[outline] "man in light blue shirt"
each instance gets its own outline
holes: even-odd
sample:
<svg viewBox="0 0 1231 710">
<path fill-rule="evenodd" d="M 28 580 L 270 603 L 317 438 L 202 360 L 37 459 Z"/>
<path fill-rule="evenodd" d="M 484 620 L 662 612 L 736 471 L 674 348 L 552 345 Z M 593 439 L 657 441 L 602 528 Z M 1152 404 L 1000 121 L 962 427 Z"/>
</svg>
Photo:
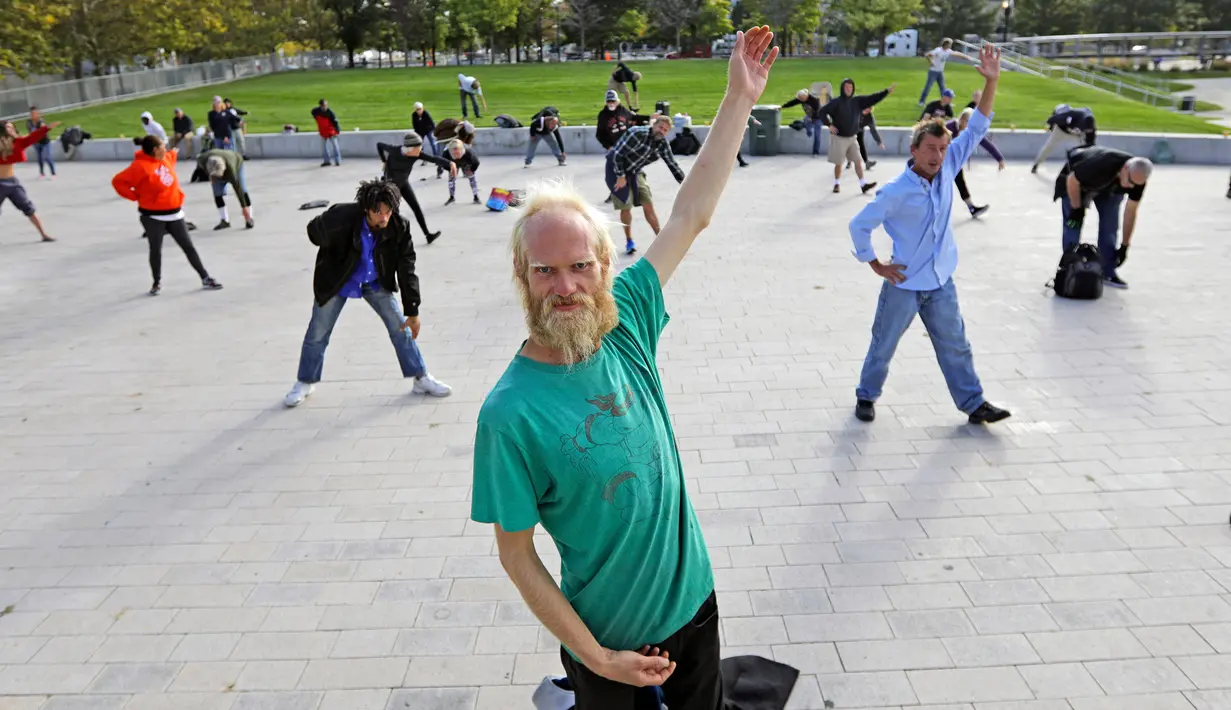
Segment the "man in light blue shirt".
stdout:
<svg viewBox="0 0 1231 710">
<path fill-rule="evenodd" d="M 950 222 L 953 197 L 953 179 L 988 131 L 1000 69 L 1000 51 L 990 44 L 981 49 L 978 70 L 986 81 L 978 107 L 967 127 L 950 146 L 950 135 L 942 121 L 928 120 L 917 124 L 912 132 L 909 168 L 884 186 L 875 197 L 849 224 L 857 258 L 884 279 L 868 349 L 857 390 L 856 418 L 870 422 L 875 418 L 875 401 L 880 397 L 897 344 L 917 313 L 925 325 L 955 404 L 976 424 L 992 423 L 1009 417 L 1011 413 L 986 402 L 973 362 L 971 347 L 966 337 L 952 276 L 959 258 Z M 890 264 L 878 261 L 870 240 L 874 229 L 882 224 L 894 243 Z"/>
</svg>

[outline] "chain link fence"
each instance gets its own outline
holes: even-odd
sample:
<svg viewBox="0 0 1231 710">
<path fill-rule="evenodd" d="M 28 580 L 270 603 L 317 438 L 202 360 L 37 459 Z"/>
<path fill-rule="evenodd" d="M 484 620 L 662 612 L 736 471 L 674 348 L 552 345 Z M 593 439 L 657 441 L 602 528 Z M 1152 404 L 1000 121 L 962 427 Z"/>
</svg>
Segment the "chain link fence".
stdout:
<svg viewBox="0 0 1231 710">
<path fill-rule="evenodd" d="M 347 53 L 338 51 L 316 51 L 287 56 L 273 54 L 119 73 L 24 87 L 0 91 L 0 118 L 11 119 L 26 115 L 30 106 L 38 106 L 43 113 L 123 100 L 175 90 L 220 83 L 288 70 L 344 68 L 347 63 Z"/>
</svg>

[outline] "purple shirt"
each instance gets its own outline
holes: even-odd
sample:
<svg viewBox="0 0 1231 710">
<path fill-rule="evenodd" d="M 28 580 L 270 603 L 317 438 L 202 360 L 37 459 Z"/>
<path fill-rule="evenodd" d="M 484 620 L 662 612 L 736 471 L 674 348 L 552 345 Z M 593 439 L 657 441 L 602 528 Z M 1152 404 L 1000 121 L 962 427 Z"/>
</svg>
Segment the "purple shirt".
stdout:
<svg viewBox="0 0 1231 710">
<path fill-rule="evenodd" d="M 989 137 L 984 137 L 980 142 L 980 146 L 987 152 L 998 162 L 1003 162 L 1004 159 L 1003 155 L 993 143 Z M 947 122 L 947 128 L 954 136 L 958 135 L 958 129 L 957 120 Z"/>
<path fill-rule="evenodd" d="M 346 298 L 360 298 L 363 294 L 364 286 L 377 282 L 377 275 L 373 258 L 375 239 L 366 221 L 363 220 L 361 230 L 361 255 L 355 269 L 340 291 L 340 295 Z"/>
</svg>

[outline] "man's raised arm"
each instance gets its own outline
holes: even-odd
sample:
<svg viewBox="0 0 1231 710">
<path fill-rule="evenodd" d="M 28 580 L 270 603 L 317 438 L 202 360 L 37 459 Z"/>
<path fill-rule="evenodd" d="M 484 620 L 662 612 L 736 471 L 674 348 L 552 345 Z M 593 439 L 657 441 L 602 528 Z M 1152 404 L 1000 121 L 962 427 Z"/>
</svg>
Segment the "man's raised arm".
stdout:
<svg viewBox="0 0 1231 710">
<path fill-rule="evenodd" d="M 778 47 L 769 48 L 773 34 L 766 25 L 737 34 L 736 45 L 730 60 L 727 90 L 706 140 L 676 199 L 669 219 L 645 255 L 657 272 L 661 284 L 665 285 L 699 233 L 708 225 L 731 172 L 753 107 L 764 91 L 769 72 L 778 54 Z"/>
</svg>

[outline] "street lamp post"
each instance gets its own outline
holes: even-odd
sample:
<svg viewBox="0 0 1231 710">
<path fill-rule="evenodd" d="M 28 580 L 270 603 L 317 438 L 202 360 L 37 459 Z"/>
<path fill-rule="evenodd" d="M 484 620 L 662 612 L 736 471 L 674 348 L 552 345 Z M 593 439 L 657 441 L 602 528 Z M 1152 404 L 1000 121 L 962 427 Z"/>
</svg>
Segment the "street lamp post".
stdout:
<svg viewBox="0 0 1231 710">
<path fill-rule="evenodd" d="M 1002 34 L 1002 44 L 1006 44 L 1010 20 L 1013 8 L 1013 0 L 1002 0 L 1001 5 L 1004 15 Z"/>
</svg>

